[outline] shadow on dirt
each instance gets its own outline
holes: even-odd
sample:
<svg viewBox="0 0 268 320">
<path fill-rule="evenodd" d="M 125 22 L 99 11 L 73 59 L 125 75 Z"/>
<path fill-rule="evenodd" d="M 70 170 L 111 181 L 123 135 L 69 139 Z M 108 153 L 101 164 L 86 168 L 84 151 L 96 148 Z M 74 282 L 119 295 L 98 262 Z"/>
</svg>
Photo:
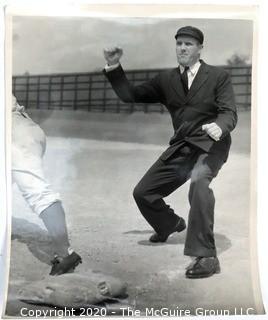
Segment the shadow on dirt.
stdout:
<svg viewBox="0 0 268 320">
<path fill-rule="evenodd" d="M 172 245 L 176 245 L 181 244 L 179 245 L 184 245 L 185 241 L 185 232 L 181 233 L 175 233 L 171 235 L 165 243 L 152 243 L 147 239 L 136 242 L 140 245 L 147 246 L 157 246 Z M 224 235 L 223 234 L 215 233 L 215 240 L 217 248 L 218 255 L 227 250 L 232 246 L 231 240 Z M 151 230 L 132 230 L 130 231 L 124 232 L 124 234 L 130 234 L 137 235 L 146 234 L 151 234 L 154 232 Z"/>
<path fill-rule="evenodd" d="M 36 224 L 30 222 L 24 219 L 12 217 L 12 229 L 11 240 L 16 240 L 22 243 L 26 244 L 30 252 L 40 261 L 49 265 L 54 255 L 51 238 L 49 237 L 48 232 Z"/>
<path fill-rule="evenodd" d="M 46 230 L 43 229 L 39 226 L 24 219 L 12 217 L 12 233 L 11 240 L 17 240 L 22 243 L 26 244 L 30 252 L 40 261 L 49 265 L 54 255 L 51 238 L 49 236 Z M 175 233 L 171 235 L 165 243 L 151 243 L 148 239 L 140 240 L 137 243 L 144 246 L 159 246 L 184 244 L 185 240 L 185 232 L 183 233 Z M 229 249 L 232 245 L 231 240 L 224 235 L 216 233 L 215 238 L 218 254 L 220 254 L 225 251 Z M 123 233 L 123 234 L 142 235 L 148 235 L 152 234 L 152 230 L 131 230 Z"/>
</svg>

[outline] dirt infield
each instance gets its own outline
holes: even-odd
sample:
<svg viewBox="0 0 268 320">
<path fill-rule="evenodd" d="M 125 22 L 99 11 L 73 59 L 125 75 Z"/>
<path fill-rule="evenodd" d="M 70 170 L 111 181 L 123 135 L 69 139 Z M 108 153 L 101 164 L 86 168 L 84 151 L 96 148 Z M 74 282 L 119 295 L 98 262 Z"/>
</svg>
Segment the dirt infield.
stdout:
<svg viewBox="0 0 268 320">
<path fill-rule="evenodd" d="M 45 169 L 55 189 L 60 191 L 67 214 L 67 219 L 72 245 L 83 256 L 83 263 L 76 271 L 97 270 L 120 278 L 128 283 L 129 300 L 139 310 L 143 311 L 147 308 L 189 309 L 194 314 L 201 308 L 212 310 L 227 310 L 233 315 L 238 308 L 244 315 L 249 308 L 253 308 L 252 312 L 257 313 L 256 305 L 253 294 L 249 246 L 250 129 L 250 113 L 241 112 L 239 123 L 233 135 L 233 144 L 229 159 L 212 185 L 215 193 L 216 201 L 215 227 L 216 241 L 222 272 L 208 279 L 192 280 L 184 278 L 185 268 L 191 260 L 183 255 L 185 232 L 174 235 L 164 244 L 150 244 L 148 239 L 152 231 L 139 212 L 132 197 L 133 188 L 149 167 L 163 151 L 170 135 L 170 121 L 167 115 L 110 115 L 90 115 L 72 118 L 71 114 L 57 116 L 34 114 L 34 118 L 41 123 L 48 136 Z M 15 314 L 19 311 L 11 300 L 17 281 L 33 281 L 41 278 L 50 271 L 48 265 L 50 249 L 41 222 L 29 209 L 14 186 L 13 215 L 13 237 L 11 253 L 10 282 L 10 301 L 7 307 L 7 314 Z M 187 200 L 188 182 L 182 187 L 165 200 L 186 220 L 189 208 Z"/>
</svg>

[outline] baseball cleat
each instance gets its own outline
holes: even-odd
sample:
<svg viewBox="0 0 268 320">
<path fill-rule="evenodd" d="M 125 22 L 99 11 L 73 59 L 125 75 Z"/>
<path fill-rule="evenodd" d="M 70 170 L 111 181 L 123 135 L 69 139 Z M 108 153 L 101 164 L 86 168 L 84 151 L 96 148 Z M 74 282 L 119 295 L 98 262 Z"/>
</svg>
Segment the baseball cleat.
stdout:
<svg viewBox="0 0 268 320">
<path fill-rule="evenodd" d="M 60 275 L 66 273 L 70 273 L 74 271 L 74 270 L 82 261 L 81 257 L 75 252 L 71 252 L 73 253 L 65 257 L 63 257 L 55 256 L 53 260 L 51 261 L 52 265 L 52 269 L 51 270 L 50 275 Z"/>
</svg>

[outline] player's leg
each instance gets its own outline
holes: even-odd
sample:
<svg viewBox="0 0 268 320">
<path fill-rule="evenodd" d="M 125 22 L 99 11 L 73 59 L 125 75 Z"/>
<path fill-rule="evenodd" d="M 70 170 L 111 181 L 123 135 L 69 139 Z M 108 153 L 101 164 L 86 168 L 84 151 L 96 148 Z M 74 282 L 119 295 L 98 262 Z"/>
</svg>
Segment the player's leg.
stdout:
<svg viewBox="0 0 268 320">
<path fill-rule="evenodd" d="M 80 256 L 73 252 L 70 248 L 64 210 L 58 193 L 54 192 L 45 177 L 42 165 L 42 158 L 44 154 L 46 145 L 46 138 L 42 129 L 28 117 L 18 112 L 12 114 L 12 174 L 13 180 L 18 186 L 21 191 L 24 198 L 35 213 L 38 214 L 43 221 L 52 239 L 55 253 L 57 256 L 54 265 L 57 264 L 57 268 L 52 269 L 52 274 L 58 274 L 66 272 L 74 266 L 81 260 Z M 59 260 L 65 262 L 60 264 Z"/>
<path fill-rule="evenodd" d="M 44 178 L 42 170 L 27 171 L 25 170 L 13 170 L 13 179 L 21 191 L 24 198 L 35 213 L 39 215 L 48 231 L 53 243 L 53 247 L 55 254 L 55 258 L 53 261 L 53 266 L 51 272 L 52 275 L 57 274 L 61 274 L 73 270 L 81 261 L 81 257 L 71 249 L 66 222 L 65 213 L 58 193 L 54 192 Z"/>
</svg>

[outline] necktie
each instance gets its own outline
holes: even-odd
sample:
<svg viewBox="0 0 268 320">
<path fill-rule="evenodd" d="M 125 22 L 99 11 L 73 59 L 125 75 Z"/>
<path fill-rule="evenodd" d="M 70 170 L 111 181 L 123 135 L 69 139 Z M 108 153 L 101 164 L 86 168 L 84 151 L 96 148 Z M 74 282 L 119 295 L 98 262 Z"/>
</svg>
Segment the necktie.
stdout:
<svg viewBox="0 0 268 320">
<path fill-rule="evenodd" d="M 189 90 L 188 87 L 188 78 L 187 71 L 189 70 L 189 66 L 185 66 L 184 68 L 184 72 L 181 75 L 181 79 L 185 93 L 186 94 L 187 94 Z"/>
</svg>

